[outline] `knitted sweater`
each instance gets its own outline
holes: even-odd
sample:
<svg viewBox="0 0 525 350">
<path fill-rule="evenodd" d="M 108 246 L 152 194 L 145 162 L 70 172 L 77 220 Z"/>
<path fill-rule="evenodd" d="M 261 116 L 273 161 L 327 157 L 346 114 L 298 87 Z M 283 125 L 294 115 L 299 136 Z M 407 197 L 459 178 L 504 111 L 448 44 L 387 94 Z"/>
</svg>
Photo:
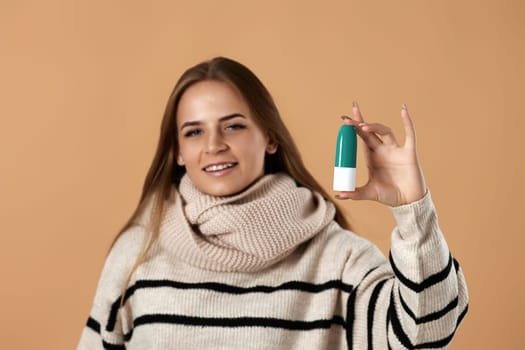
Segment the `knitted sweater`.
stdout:
<svg viewBox="0 0 525 350">
<path fill-rule="evenodd" d="M 215 271 L 193 265 L 191 261 L 175 258 L 162 240 L 156 243 L 149 259 L 138 267 L 132 278 L 121 306 L 121 295 L 127 276 L 139 253 L 145 233 L 144 225 L 133 226 L 118 239 L 106 259 L 91 312 L 80 339 L 78 350 L 111 349 L 399 349 L 447 348 L 467 310 L 468 296 L 463 274 L 457 262 L 451 255 L 439 227 L 431 197 L 429 191 L 422 200 L 391 209 L 398 224 L 392 234 L 389 260 L 371 243 L 331 221 L 314 236 L 297 245 L 292 251 L 269 266 L 253 271 Z"/>
</svg>

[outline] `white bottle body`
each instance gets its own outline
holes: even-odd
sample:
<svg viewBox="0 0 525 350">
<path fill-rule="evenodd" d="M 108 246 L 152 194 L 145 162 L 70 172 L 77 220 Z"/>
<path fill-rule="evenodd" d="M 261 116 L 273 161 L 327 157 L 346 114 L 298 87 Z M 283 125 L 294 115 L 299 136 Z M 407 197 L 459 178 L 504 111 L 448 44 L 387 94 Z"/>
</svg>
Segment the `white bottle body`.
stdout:
<svg viewBox="0 0 525 350">
<path fill-rule="evenodd" d="M 356 168 L 344 167 L 334 167 L 334 172 L 333 191 L 355 191 L 356 175 Z"/>
</svg>

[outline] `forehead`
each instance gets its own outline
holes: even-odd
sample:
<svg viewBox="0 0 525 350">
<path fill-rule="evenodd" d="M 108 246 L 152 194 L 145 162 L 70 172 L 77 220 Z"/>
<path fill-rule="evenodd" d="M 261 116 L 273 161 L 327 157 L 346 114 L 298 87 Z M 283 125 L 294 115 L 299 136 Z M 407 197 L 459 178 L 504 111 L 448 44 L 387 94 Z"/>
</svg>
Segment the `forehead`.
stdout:
<svg viewBox="0 0 525 350">
<path fill-rule="evenodd" d="M 177 123 L 192 119 L 202 119 L 214 117 L 217 118 L 234 113 L 240 113 L 244 115 L 249 114 L 249 107 L 239 92 L 227 83 L 219 81 L 202 81 L 190 86 L 182 95 L 177 108 Z"/>
</svg>

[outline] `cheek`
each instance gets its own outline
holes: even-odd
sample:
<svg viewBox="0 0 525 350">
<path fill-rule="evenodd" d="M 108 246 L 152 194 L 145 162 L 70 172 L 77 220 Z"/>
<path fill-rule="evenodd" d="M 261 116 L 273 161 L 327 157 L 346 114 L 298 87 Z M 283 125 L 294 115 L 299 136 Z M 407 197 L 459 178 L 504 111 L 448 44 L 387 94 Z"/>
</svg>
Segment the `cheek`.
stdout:
<svg viewBox="0 0 525 350">
<path fill-rule="evenodd" d="M 186 165 L 191 164 L 195 162 L 196 154 L 196 152 L 195 147 L 190 147 L 192 146 L 187 143 L 184 142 L 179 145 L 179 150 L 177 158 L 177 162 L 181 165 Z M 180 163 L 184 163 L 185 164 L 180 164 Z"/>
<path fill-rule="evenodd" d="M 250 138 L 243 148 L 249 158 L 254 162 L 263 162 L 266 152 L 266 144 L 264 139 L 260 138 L 254 139 L 255 138 Z"/>
</svg>

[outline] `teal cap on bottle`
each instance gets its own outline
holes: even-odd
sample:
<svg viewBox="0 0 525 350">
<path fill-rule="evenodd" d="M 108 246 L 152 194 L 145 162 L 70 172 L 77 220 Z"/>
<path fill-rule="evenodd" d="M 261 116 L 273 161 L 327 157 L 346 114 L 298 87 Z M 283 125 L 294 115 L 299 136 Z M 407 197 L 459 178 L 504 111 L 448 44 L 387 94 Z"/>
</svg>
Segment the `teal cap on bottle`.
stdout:
<svg viewBox="0 0 525 350">
<path fill-rule="evenodd" d="M 356 168 L 356 156 L 357 140 L 355 127 L 351 125 L 342 125 L 340 128 L 337 140 L 336 152 L 335 167 L 345 167 Z"/>
<path fill-rule="evenodd" d="M 336 154 L 334 168 L 334 176 L 333 189 L 336 191 L 355 191 L 356 168 L 357 146 L 357 138 L 356 131 L 354 126 L 345 124 L 341 126 L 338 134 L 336 148 Z"/>
</svg>

